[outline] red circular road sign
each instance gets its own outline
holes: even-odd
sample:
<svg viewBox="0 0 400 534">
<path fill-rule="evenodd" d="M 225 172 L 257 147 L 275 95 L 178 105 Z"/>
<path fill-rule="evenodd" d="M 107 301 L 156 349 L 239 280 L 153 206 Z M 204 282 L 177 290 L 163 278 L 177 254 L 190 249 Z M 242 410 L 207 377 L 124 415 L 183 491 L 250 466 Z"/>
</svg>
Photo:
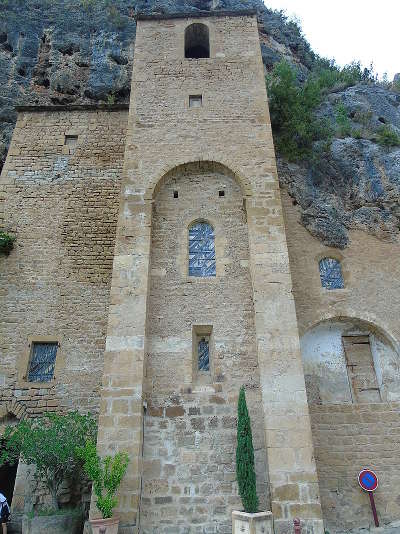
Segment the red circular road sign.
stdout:
<svg viewBox="0 0 400 534">
<path fill-rule="evenodd" d="M 367 491 L 368 492 L 372 492 L 376 490 L 379 484 L 377 475 L 371 470 L 367 469 L 364 469 L 359 473 L 358 478 L 359 484 L 363 490 Z"/>
</svg>

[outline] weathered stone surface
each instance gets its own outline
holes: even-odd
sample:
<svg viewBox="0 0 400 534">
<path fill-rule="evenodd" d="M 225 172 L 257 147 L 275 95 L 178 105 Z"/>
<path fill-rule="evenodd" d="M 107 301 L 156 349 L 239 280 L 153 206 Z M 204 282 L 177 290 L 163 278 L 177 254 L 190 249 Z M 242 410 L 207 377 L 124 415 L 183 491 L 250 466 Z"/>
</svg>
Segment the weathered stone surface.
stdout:
<svg viewBox="0 0 400 534">
<path fill-rule="evenodd" d="M 37 516 L 31 519 L 27 516 L 23 516 L 22 527 L 22 534 L 42 534 L 46 532 L 53 534 L 81 534 L 83 525 L 83 519 L 81 515 L 77 514 L 62 514 L 64 515 L 50 516 Z"/>
<path fill-rule="evenodd" d="M 344 249 L 349 243 L 349 229 L 361 229 L 381 239 L 395 241 L 399 240 L 400 214 L 399 202 L 400 188 L 400 148 L 387 148 L 379 146 L 375 141 L 378 129 L 384 124 L 391 125 L 392 129 L 400 134 L 400 95 L 377 86 L 361 84 L 341 92 L 332 94 L 319 110 L 322 116 L 334 119 L 335 107 L 341 101 L 348 114 L 351 126 L 354 130 L 361 129 L 365 139 L 356 139 L 352 137 L 341 139 L 334 139 L 327 154 L 313 166 L 295 165 L 279 160 L 279 176 L 281 185 L 287 188 L 295 203 L 299 204 L 301 211 L 301 222 L 313 236 L 318 237 L 325 245 Z"/>
</svg>

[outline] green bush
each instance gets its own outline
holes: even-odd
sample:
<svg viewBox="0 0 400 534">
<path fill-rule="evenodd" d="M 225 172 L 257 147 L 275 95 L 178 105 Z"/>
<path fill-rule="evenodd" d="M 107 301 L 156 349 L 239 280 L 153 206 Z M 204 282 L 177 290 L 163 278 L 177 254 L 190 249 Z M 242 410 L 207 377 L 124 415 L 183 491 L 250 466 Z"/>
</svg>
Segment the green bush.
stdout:
<svg viewBox="0 0 400 534">
<path fill-rule="evenodd" d="M 339 103 L 336 107 L 335 114 L 338 127 L 338 133 L 340 137 L 347 137 L 352 134 L 352 130 L 350 121 L 347 114 L 347 111 L 343 103 Z"/>
<path fill-rule="evenodd" d="M 313 75 L 318 81 L 320 87 L 322 91 L 342 90 L 361 82 L 368 83 L 366 82 L 375 83 L 377 80 L 372 64 L 369 68 L 362 68 L 360 62 L 355 61 L 341 68 L 336 65 L 334 61 L 320 59 L 318 65 L 314 70 Z"/>
<path fill-rule="evenodd" d="M 258 511 L 258 499 L 256 491 L 256 478 L 254 466 L 254 452 L 252 440 L 252 433 L 245 395 L 245 389 L 242 387 L 239 394 L 238 405 L 237 436 L 236 461 L 236 470 L 239 492 L 245 512 L 250 513 L 254 513 Z"/>
<path fill-rule="evenodd" d="M 107 456 L 102 460 L 97 453 L 96 445 L 93 440 L 88 440 L 84 446 L 77 449 L 77 454 L 84 462 L 83 467 L 89 479 L 93 481 L 93 486 L 95 494 L 97 498 L 96 506 L 102 514 L 103 519 L 112 518 L 113 509 L 119 503 L 115 495 L 126 472 L 129 461 L 128 453 L 120 452 L 113 457 Z"/>
<path fill-rule="evenodd" d="M 12 236 L 5 232 L 0 231 L 0 252 L 4 253 L 8 253 L 12 250 L 14 243 L 15 239 L 16 238 Z"/>
<path fill-rule="evenodd" d="M 47 488 L 52 498 L 52 504 L 55 511 L 59 509 L 57 495 L 61 484 L 65 478 L 72 475 L 81 464 L 76 455 L 76 447 L 83 446 L 87 439 L 93 439 L 96 433 L 96 422 L 91 415 L 82 415 L 77 412 L 70 412 L 64 415 L 59 415 L 55 413 L 47 413 L 41 418 L 20 421 L 16 426 L 7 426 L 3 436 L 3 447 L 0 454 L 0 465 L 7 463 L 14 463 L 20 459 L 25 463 L 36 467 L 35 475 Z"/>
<path fill-rule="evenodd" d="M 377 143 L 385 147 L 389 147 L 400 146 L 400 137 L 390 126 L 386 125 L 382 125 L 377 132 Z"/>
<path fill-rule="evenodd" d="M 332 132 L 330 126 L 325 122 L 315 117 L 315 111 L 322 100 L 321 88 L 317 79 L 310 77 L 302 86 L 297 83 L 296 75 L 292 66 L 286 61 L 281 61 L 275 65 L 271 74 L 267 76 L 267 83 L 269 99 L 271 120 L 275 143 L 279 154 L 291 161 L 306 159 L 311 159 L 313 155 L 313 143 L 316 141 L 329 139 Z"/>
</svg>

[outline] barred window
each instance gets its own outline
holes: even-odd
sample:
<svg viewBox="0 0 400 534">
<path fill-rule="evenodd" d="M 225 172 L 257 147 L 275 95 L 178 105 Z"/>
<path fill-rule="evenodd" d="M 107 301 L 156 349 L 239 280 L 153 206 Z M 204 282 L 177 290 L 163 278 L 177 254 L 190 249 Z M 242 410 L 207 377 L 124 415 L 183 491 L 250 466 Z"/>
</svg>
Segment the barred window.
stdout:
<svg viewBox="0 0 400 534">
<path fill-rule="evenodd" d="M 32 345 L 31 355 L 28 373 L 28 381 L 33 382 L 47 382 L 53 379 L 54 375 L 55 364 L 58 345 L 58 343 L 54 342 L 50 343 L 34 342 Z"/>
<path fill-rule="evenodd" d="M 319 268 L 322 287 L 323 287 L 329 290 L 341 289 L 344 288 L 344 283 L 340 261 L 333 258 L 323 258 L 319 263 Z"/>
<path fill-rule="evenodd" d="M 196 222 L 189 229 L 189 275 L 199 277 L 209 277 L 216 276 L 216 263 L 215 254 L 214 231 L 211 225 L 205 222 Z"/>
<path fill-rule="evenodd" d="M 202 336 L 198 341 L 198 371 L 210 371 L 209 345 L 209 336 Z"/>
</svg>

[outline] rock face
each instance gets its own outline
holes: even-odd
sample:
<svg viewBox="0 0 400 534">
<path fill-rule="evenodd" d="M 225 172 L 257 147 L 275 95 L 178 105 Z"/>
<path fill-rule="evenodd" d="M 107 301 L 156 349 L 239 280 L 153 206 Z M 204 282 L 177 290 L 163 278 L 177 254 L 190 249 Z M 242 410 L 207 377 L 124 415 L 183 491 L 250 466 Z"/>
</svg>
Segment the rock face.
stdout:
<svg viewBox="0 0 400 534">
<path fill-rule="evenodd" d="M 322 116 L 334 119 L 335 107 L 339 102 L 343 103 L 350 121 L 351 129 L 362 132 L 362 140 L 351 137 L 333 139 L 328 155 L 312 166 L 290 165 L 280 159 L 278 163 L 281 184 L 287 185 L 290 194 L 302 209 L 302 222 L 311 234 L 321 239 L 326 245 L 343 248 L 348 244 L 349 239 L 348 230 L 358 228 L 366 231 L 382 239 L 397 239 L 400 222 L 400 149 L 382 147 L 375 142 L 377 133 L 385 123 L 400 135 L 400 95 L 377 86 L 359 84 L 344 91 L 330 95 L 319 111 Z"/>
<path fill-rule="evenodd" d="M 314 66 L 316 58 L 296 25 L 286 19 L 281 13 L 270 10 L 259 0 L 158 0 L 140 0 L 135 4 L 117 0 L 30 0 L 1 0 L 0 6 L 0 168 L 5 159 L 16 118 L 15 104 L 61 104 L 109 102 L 127 102 L 129 98 L 135 31 L 135 12 L 166 13 L 255 8 L 258 14 L 262 57 L 267 70 L 284 57 L 296 66 L 301 81 Z M 361 228 L 383 238 L 397 238 L 400 214 L 397 204 L 400 175 L 400 150 L 380 148 L 374 140 L 374 134 L 382 124 L 389 124 L 400 133 L 400 95 L 375 85 L 359 85 L 329 96 L 319 112 L 322 116 L 334 118 L 336 102 L 342 101 L 356 130 L 362 125 L 364 139 L 334 139 L 328 157 L 313 167 L 292 165 L 279 161 L 280 178 L 282 185 L 287 186 L 294 200 L 302 209 L 302 222 L 310 232 L 332 246 L 345 247 L 349 240 L 348 229 Z"/>
</svg>

